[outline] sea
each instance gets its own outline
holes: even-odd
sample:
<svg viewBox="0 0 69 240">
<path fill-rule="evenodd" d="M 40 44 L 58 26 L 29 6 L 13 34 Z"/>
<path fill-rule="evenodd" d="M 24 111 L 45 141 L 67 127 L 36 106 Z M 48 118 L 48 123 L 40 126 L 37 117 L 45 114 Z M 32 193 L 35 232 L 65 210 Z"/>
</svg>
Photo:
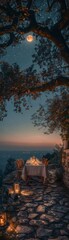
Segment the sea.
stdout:
<svg viewBox="0 0 69 240">
<path fill-rule="evenodd" d="M 18 150 L 3 150 L 5 151 L 1 150 L 0 151 L 0 170 L 4 171 L 7 163 L 7 160 L 11 158 L 16 160 L 17 159 L 22 159 L 26 161 L 27 160 L 31 157 L 34 156 L 39 159 L 41 160 L 43 155 L 47 155 L 45 154 L 50 153 L 53 151 L 53 148 L 47 148 L 44 150 L 39 150 L 41 149 L 37 150 L 38 149 L 34 150 L 24 150 L 26 151 Z"/>
</svg>

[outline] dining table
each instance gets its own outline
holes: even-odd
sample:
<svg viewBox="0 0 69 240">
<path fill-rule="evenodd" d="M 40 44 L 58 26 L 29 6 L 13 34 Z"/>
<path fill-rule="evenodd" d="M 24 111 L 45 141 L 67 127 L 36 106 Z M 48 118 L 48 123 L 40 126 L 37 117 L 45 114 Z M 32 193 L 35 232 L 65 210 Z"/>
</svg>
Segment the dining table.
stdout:
<svg viewBox="0 0 69 240">
<path fill-rule="evenodd" d="M 43 182 L 45 182 L 47 177 L 47 169 L 46 165 L 41 163 L 42 164 L 36 165 L 28 164 L 26 163 L 23 168 L 22 173 L 22 178 L 25 182 L 28 178 L 28 177 L 32 177 L 37 176 L 41 178 L 42 180 L 43 178 Z"/>
</svg>

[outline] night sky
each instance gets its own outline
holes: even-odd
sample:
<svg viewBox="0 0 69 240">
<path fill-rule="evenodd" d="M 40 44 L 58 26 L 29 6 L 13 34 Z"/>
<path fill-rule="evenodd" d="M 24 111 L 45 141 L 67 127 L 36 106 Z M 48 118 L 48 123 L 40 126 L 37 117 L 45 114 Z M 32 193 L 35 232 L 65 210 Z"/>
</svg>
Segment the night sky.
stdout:
<svg viewBox="0 0 69 240">
<path fill-rule="evenodd" d="M 31 108 L 28 110 L 23 109 L 23 114 L 14 112 L 13 109 L 13 99 L 7 103 L 8 114 L 6 118 L 5 117 L 1 123 L 0 121 L 0 148 L 4 149 L 7 146 L 15 146 L 16 148 L 21 146 L 40 147 L 50 146 L 61 143 L 61 139 L 58 133 L 54 133 L 49 135 L 45 135 L 42 130 L 38 130 L 38 128 L 33 126 L 31 119 L 31 115 L 35 112 L 39 105 L 39 103 L 43 103 L 44 99 L 44 94 L 42 94 L 42 96 L 35 101 L 33 99 L 32 104 L 32 108 Z M 33 42 L 27 42 L 26 38 L 24 41 L 14 47 L 8 47 L 6 55 L 1 58 L 1 60 L 8 62 L 10 63 L 8 64 L 12 64 L 16 62 L 20 67 L 21 69 L 25 69 L 31 65 L 32 63 L 32 54 L 33 54 L 35 50 L 34 51 L 35 42 L 37 41 L 36 38 L 35 38 Z"/>
</svg>

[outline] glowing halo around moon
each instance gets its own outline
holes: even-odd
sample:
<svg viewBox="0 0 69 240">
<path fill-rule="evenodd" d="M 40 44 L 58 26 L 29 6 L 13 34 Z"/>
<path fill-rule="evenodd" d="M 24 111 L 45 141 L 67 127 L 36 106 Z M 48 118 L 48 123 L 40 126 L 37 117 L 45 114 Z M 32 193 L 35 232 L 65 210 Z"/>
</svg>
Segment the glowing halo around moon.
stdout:
<svg viewBox="0 0 69 240">
<path fill-rule="evenodd" d="M 35 38 L 31 35 L 28 35 L 26 38 L 26 39 L 28 42 L 32 42 L 34 39 Z"/>
</svg>

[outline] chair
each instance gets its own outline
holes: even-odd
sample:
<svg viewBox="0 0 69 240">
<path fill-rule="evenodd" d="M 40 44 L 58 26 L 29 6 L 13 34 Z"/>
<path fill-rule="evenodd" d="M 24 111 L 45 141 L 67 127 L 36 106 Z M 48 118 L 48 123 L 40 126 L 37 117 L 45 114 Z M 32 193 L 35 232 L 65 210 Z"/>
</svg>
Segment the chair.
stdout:
<svg viewBox="0 0 69 240">
<path fill-rule="evenodd" d="M 16 162 L 16 166 L 17 174 L 17 178 L 21 179 L 19 178 L 21 178 L 22 171 L 24 164 L 24 160 L 22 159 L 17 159 Z"/>
</svg>

